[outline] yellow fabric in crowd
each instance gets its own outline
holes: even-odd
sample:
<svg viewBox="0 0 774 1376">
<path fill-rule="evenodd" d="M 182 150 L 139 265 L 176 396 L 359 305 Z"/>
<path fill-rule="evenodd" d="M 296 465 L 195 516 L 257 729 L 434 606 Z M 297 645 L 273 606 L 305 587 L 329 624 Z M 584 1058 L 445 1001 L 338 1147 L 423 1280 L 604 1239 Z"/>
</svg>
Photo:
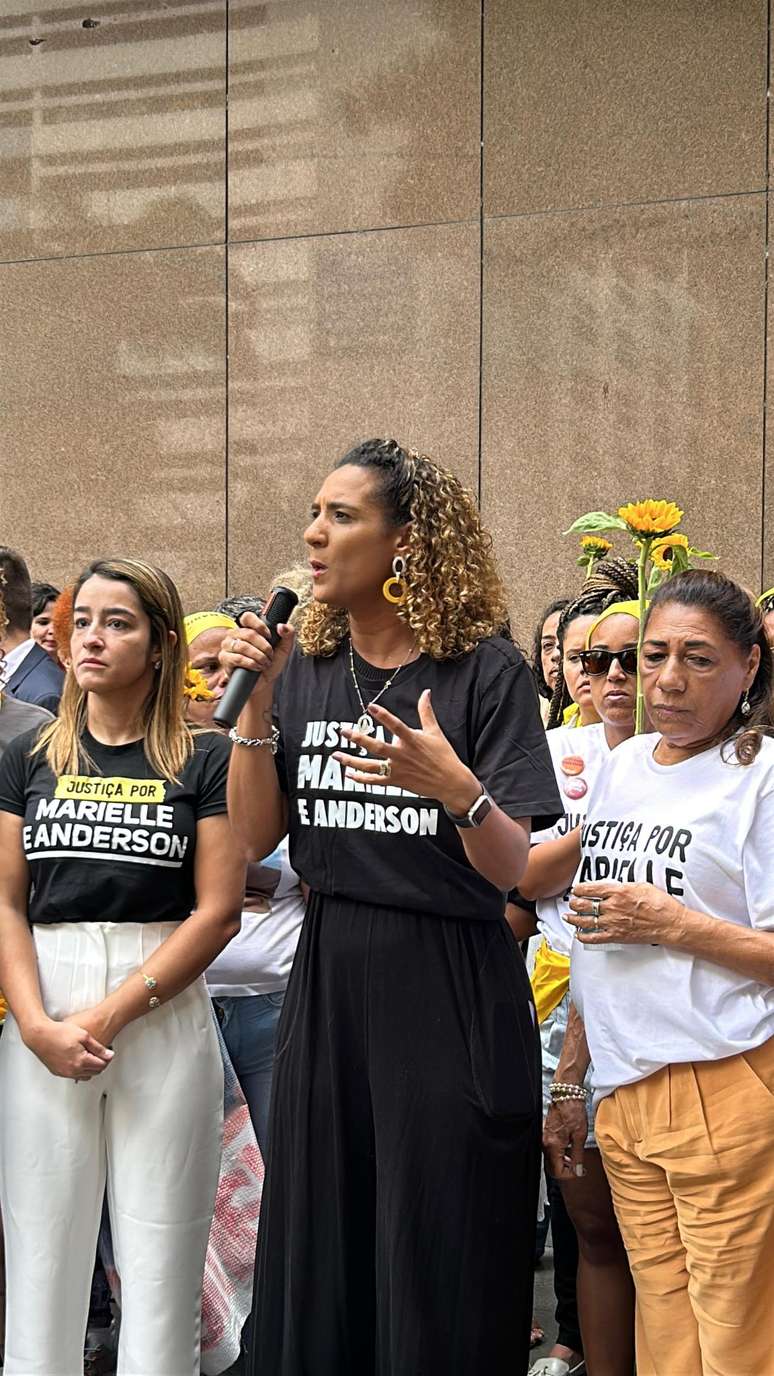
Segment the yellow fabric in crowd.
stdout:
<svg viewBox="0 0 774 1376">
<path fill-rule="evenodd" d="M 538 949 L 531 977 L 531 984 L 535 1001 L 538 1024 L 542 1024 L 549 1015 L 561 1002 L 569 988 L 570 980 L 570 958 L 553 950 L 544 939 Z"/>
<path fill-rule="evenodd" d="M 236 621 L 228 615 L 212 612 L 202 611 L 187 615 L 184 619 L 184 624 L 187 644 L 190 645 L 197 636 L 206 631 L 213 628 L 236 629 L 237 625 Z"/>
<path fill-rule="evenodd" d="M 590 648 L 591 637 L 600 625 L 611 616 L 620 614 L 633 616 L 639 622 L 640 612 L 639 603 L 633 600 L 614 603 L 606 608 L 594 622 L 588 632 L 586 642 L 586 649 Z"/>
</svg>

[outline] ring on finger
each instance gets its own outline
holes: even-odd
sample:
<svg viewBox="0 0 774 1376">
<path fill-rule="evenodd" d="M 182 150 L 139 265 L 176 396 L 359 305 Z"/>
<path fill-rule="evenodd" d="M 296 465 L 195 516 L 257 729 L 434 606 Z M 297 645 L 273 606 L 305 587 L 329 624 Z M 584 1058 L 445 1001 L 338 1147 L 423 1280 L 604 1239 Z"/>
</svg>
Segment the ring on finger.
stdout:
<svg viewBox="0 0 774 1376">
<path fill-rule="evenodd" d="M 388 778 L 391 776 L 392 768 L 392 762 L 388 759 L 383 759 L 378 763 L 377 773 L 379 777 Z"/>
<path fill-rule="evenodd" d="M 598 925 L 599 919 L 601 915 L 601 904 L 602 900 L 598 898 L 593 898 L 591 901 L 591 915 L 596 925 Z"/>
</svg>

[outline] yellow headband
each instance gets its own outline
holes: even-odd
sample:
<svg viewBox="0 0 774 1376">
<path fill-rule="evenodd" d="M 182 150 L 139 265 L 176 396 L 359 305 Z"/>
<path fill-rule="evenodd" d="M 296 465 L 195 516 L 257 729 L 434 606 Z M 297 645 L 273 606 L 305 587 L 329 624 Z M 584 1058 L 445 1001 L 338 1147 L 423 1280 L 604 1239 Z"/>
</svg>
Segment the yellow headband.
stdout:
<svg viewBox="0 0 774 1376">
<path fill-rule="evenodd" d="M 640 615 L 640 607 L 637 601 L 632 600 L 613 603 L 602 612 L 589 629 L 586 640 L 586 649 L 590 648 L 591 637 L 597 628 L 612 615 L 628 615 L 634 617 L 639 623 Z"/>
<path fill-rule="evenodd" d="M 774 595 L 774 587 L 761 594 L 756 600 L 756 606 L 761 607 L 765 601 Z"/>
<path fill-rule="evenodd" d="M 189 646 L 197 636 L 206 631 L 214 628 L 235 629 L 237 624 L 234 619 L 224 614 L 203 611 L 190 614 L 184 618 L 186 641 Z"/>
</svg>

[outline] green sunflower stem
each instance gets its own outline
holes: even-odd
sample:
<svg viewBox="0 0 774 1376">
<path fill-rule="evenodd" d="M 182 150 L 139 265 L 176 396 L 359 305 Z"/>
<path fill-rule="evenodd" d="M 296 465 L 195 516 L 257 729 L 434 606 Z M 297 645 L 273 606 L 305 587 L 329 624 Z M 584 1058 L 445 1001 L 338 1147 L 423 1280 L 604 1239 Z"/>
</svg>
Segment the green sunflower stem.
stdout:
<svg viewBox="0 0 774 1376">
<path fill-rule="evenodd" d="M 635 733 L 641 735 L 644 731 L 645 718 L 640 665 L 643 643 L 647 588 L 647 569 L 652 538 L 645 537 L 640 540 L 640 551 L 638 563 L 638 594 L 639 616 L 636 699 L 635 716 Z"/>
</svg>

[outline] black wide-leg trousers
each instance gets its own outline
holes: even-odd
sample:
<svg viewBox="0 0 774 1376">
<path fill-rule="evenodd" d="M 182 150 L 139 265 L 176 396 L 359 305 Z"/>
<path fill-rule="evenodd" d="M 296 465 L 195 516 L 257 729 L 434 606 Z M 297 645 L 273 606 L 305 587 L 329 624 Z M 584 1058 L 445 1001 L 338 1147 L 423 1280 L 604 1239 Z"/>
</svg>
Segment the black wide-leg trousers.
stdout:
<svg viewBox="0 0 774 1376">
<path fill-rule="evenodd" d="M 267 1166 L 256 1266 L 255 1329 L 249 1367 L 252 1376 L 516 1376 L 528 1368 L 541 1126 L 539 1047 L 528 981 L 520 951 L 506 923 L 448 919 L 311 895 L 278 1031 Z"/>
</svg>

